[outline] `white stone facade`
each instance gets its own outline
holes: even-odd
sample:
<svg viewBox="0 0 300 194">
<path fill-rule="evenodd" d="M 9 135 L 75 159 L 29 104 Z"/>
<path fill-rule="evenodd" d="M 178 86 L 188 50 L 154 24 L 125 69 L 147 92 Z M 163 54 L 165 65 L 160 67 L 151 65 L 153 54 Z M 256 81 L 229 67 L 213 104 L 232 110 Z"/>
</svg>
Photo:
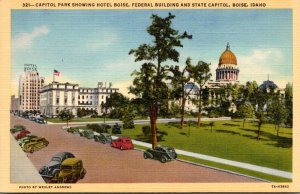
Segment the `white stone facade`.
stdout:
<svg viewBox="0 0 300 194">
<path fill-rule="evenodd" d="M 78 108 L 96 112 L 100 115 L 106 111 L 101 107 L 106 101 L 112 93 L 118 92 L 119 88 L 113 88 L 111 82 L 108 87 L 101 82 L 98 83 L 98 87 L 94 88 L 81 87 L 77 84 L 53 82 L 43 87 L 40 92 L 41 106 L 41 113 L 50 116 L 55 116 L 62 110 L 70 110 L 76 117 Z"/>
</svg>

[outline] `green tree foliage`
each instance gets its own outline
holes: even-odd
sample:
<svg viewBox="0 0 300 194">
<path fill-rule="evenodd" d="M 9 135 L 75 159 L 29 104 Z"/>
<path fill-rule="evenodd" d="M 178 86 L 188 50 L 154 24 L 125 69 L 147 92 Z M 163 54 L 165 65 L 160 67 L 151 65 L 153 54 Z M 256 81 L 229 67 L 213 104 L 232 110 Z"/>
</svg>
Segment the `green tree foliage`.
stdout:
<svg viewBox="0 0 300 194">
<path fill-rule="evenodd" d="M 293 87 L 291 83 L 289 83 L 286 85 L 285 92 L 285 106 L 287 110 L 288 115 L 286 123 L 290 126 L 293 126 Z"/>
<path fill-rule="evenodd" d="M 75 117 L 74 116 L 70 110 L 63 110 L 59 112 L 58 116 L 61 120 L 66 121 L 67 125 L 68 128 L 68 124 L 71 119 Z"/>
<path fill-rule="evenodd" d="M 192 87 L 186 88 L 186 84 L 190 81 L 191 77 L 190 78 L 190 73 L 192 69 L 191 59 L 189 57 L 186 61 L 186 62 L 185 66 L 182 71 L 180 70 L 179 66 L 171 66 L 170 69 L 172 75 L 168 77 L 171 81 L 173 89 L 172 92 L 172 97 L 177 100 L 181 100 L 181 108 L 180 113 L 181 117 L 180 126 L 181 130 L 183 127 L 184 121 L 185 107 L 186 101 L 190 94 L 193 90 L 195 86 L 195 84 L 192 85 Z"/>
<path fill-rule="evenodd" d="M 201 123 L 201 116 L 202 108 L 203 92 L 204 86 L 208 80 L 209 80 L 212 75 L 210 72 L 210 64 L 202 61 L 198 61 L 197 65 L 193 66 L 191 66 L 191 71 L 190 69 L 191 74 L 191 78 L 195 79 L 194 80 L 199 86 L 198 98 L 197 97 L 196 103 L 198 107 L 198 127 L 200 127 Z"/>
<path fill-rule="evenodd" d="M 244 128 L 245 122 L 247 118 L 253 118 L 254 114 L 254 110 L 253 106 L 249 103 L 249 104 L 244 103 L 242 104 L 238 107 L 237 113 L 238 117 L 239 117 L 243 119 L 243 130 Z"/>
<path fill-rule="evenodd" d="M 77 115 L 79 118 L 83 118 L 82 117 L 87 115 L 87 113 L 85 109 L 78 108 L 77 113 Z"/>
<path fill-rule="evenodd" d="M 107 110 L 110 110 L 110 114 L 109 114 L 111 118 L 116 118 L 120 119 L 125 115 L 124 110 L 126 110 L 129 105 L 130 107 L 130 102 L 129 98 L 126 97 L 122 94 L 117 92 L 110 95 L 110 99 L 109 97 L 104 105 L 103 103 L 103 107 Z"/>
<path fill-rule="evenodd" d="M 157 15 L 151 15 L 152 23 L 147 29 L 148 34 L 152 37 L 152 44 L 142 44 L 136 49 L 130 50 L 129 54 L 135 56 L 135 62 L 144 62 L 141 67 L 140 71 L 134 71 L 132 75 L 134 76 L 133 84 L 130 88 L 130 92 L 143 100 L 143 102 L 147 107 L 149 114 L 152 133 L 152 148 L 156 147 L 157 143 L 157 126 L 156 124 L 159 108 L 168 96 L 168 88 L 165 82 L 168 67 L 163 65 L 164 62 L 169 61 L 179 62 L 179 52 L 175 49 L 182 46 L 181 39 L 193 38 L 185 32 L 181 34 L 172 27 L 172 20 L 176 17 L 170 13 L 167 17 L 163 18 Z"/>
<path fill-rule="evenodd" d="M 273 99 L 269 109 L 270 116 L 272 123 L 274 123 L 276 131 L 277 131 L 277 137 L 279 136 L 279 132 L 280 124 L 285 123 L 288 117 L 288 112 L 284 105 L 284 101 L 278 96 L 274 99 Z"/>
</svg>

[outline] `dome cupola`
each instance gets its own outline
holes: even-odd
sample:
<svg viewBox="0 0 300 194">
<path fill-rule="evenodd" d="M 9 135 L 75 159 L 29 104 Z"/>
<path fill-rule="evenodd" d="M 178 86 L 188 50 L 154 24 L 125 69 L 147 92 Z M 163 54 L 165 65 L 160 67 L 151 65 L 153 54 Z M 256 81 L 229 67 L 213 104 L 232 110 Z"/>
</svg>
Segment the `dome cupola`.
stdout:
<svg viewBox="0 0 300 194">
<path fill-rule="evenodd" d="M 226 48 L 226 49 L 221 55 L 219 59 L 219 66 L 223 64 L 232 64 L 237 65 L 237 60 L 235 54 L 230 50 L 230 46 L 228 42 Z"/>
</svg>

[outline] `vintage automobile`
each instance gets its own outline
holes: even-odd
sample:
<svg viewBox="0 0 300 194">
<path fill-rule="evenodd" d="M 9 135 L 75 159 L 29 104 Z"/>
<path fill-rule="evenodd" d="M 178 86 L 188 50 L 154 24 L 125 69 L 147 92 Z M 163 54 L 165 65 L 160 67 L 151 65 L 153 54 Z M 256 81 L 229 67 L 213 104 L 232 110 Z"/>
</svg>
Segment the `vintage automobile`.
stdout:
<svg viewBox="0 0 300 194">
<path fill-rule="evenodd" d="M 78 128 L 70 127 L 71 128 L 66 128 L 66 129 L 68 133 L 79 134 L 79 129 Z"/>
<path fill-rule="evenodd" d="M 39 170 L 39 174 L 48 182 L 58 182 L 58 177 L 61 167 L 62 162 L 66 159 L 69 158 L 75 158 L 75 157 L 72 153 L 66 152 L 62 152 L 54 155 L 51 159 L 48 164 L 44 166 Z"/>
<path fill-rule="evenodd" d="M 29 120 L 31 121 L 35 121 L 36 119 L 37 118 L 33 116 L 29 116 Z"/>
<path fill-rule="evenodd" d="M 21 131 L 15 135 L 15 138 L 16 140 L 20 139 L 24 137 L 28 134 L 30 134 L 30 132 L 26 130 L 23 130 Z"/>
<path fill-rule="evenodd" d="M 45 147 L 48 146 L 49 142 L 44 138 L 38 137 L 33 137 L 35 138 L 31 138 L 30 141 L 25 144 L 24 144 L 22 148 L 24 152 L 28 152 L 32 153 Z"/>
<path fill-rule="evenodd" d="M 106 133 L 102 133 L 98 134 L 100 133 L 95 133 L 94 138 L 96 142 L 102 142 L 103 144 L 107 143 L 111 143 L 112 142 L 112 138 L 110 134 Z"/>
<path fill-rule="evenodd" d="M 12 133 L 16 133 L 26 129 L 26 127 L 22 125 L 14 125 L 14 127 L 10 129 L 11 134 Z"/>
<path fill-rule="evenodd" d="M 130 138 L 125 137 L 121 137 L 117 139 L 112 141 L 111 144 L 112 147 L 118 148 L 122 150 L 129 149 L 134 149 L 134 146 Z"/>
<path fill-rule="evenodd" d="M 25 146 L 23 145 L 29 142 L 31 138 L 38 137 L 30 133 L 28 134 L 24 137 L 18 140 L 19 145 L 22 147 Z"/>
<path fill-rule="evenodd" d="M 76 183 L 78 180 L 83 179 L 86 173 L 86 171 L 83 167 L 83 163 L 82 160 L 75 158 L 69 158 L 67 159 L 66 159 L 62 162 L 60 170 L 58 177 L 58 183 Z"/>
<path fill-rule="evenodd" d="M 170 147 L 162 147 L 158 146 L 153 149 L 147 149 L 144 153 L 144 158 L 147 159 L 147 158 L 156 159 L 163 163 L 165 163 L 167 161 L 173 160 L 177 158 L 177 155 L 174 148 Z"/>
<path fill-rule="evenodd" d="M 121 129 L 121 128 L 118 124 L 117 122 L 112 128 L 112 134 L 122 134 Z"/>
<path fill-rule="evenodd" d="M 45 124 L 45 122 L 44 118 L 40 117 L 38 118 L 36 118 L 35 122 L 42 124 Z"/>
<path fill-rule="evenodd" d="M 94 137 L 94 132 L 91 130 L 89 130 L 79 129 L 79 132 L 80 136 L 85 137 L 89 139 L 95 138 Z"/>
</svg>

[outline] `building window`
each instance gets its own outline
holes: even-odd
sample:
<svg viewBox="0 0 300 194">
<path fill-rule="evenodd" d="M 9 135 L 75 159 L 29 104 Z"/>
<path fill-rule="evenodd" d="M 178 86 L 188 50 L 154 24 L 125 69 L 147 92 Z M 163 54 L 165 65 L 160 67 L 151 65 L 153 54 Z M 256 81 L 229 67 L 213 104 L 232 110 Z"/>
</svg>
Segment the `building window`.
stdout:
<svg viewBox="0 0 300 194">
<path fill-rule="evenodd" d="M 78 96 L 78 99 L 80 99 L 80 96 Z"/>
<path fill-rule="evenodd" d="M 84 99 L 84 96 L 82 96 L 82 99 Z"/>
<path fill-rule="evenodd" d="M 67 96 L 65 96 L 64 99 L 64 103 L 67 104 Z"/>
<path fill-rule="evenodd" d="M 90 99 L 92 99 L 92 96 L 90 96 Z"/>
<path fill-rule="evenodd" d="M 56 104 L 59 104 L 59 97 L 56 97 Z"/>
</svg>

